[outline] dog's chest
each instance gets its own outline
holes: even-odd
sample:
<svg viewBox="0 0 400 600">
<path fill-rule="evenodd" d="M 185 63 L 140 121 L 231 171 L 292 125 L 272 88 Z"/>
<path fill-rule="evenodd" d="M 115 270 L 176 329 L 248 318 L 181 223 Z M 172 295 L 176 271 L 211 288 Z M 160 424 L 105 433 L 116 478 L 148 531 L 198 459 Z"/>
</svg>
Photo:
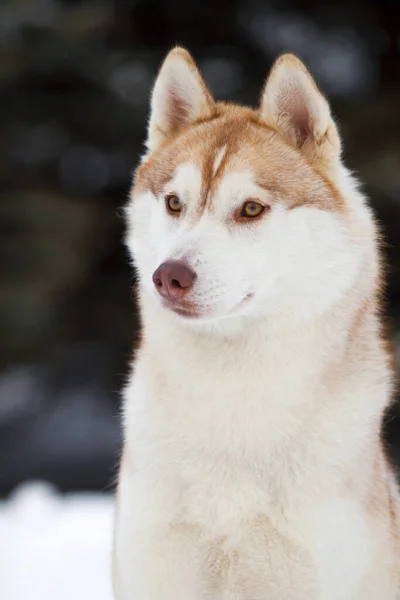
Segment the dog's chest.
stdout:
<svg viewBox="0 0 400 600">
<path fill-rule="evenodd" d="M 162 510 L 171 522 L 182 522 L 200 528 L 199 559 L 206 588 L 205 598 L 251 600 L 302 600 L 299 589 L 307 599 L 320 598 L 314 589 L 333 589 L 340 584 L 344 594 L 331 598 L 358 599 L 357 590 L 370 558 L 363 520 L 356 505 L 348 505 L 340 499 L 314 507 L 308 503 L 307 489 L 315 492 L 322 477 L 326 485 L 330 471 L 326 465 L 331 450 L 324 422 L 315 422 L 314 400 L 320 396 L 309 389 L 304 403 L 304 386 L 274 379 L 246 385 L 233 377 L 231 382 L 222 376 L 218 387 L 212 379 L 196 381 L 192 387 L 165 380 L 137 379 L 132 396 L 137 398 L 136 407 L 127 415 L 130 425 L 129 436 L 139 461 L 154 474 L 157 485 L 157 497 L 163 497 Z M 277 518 L 280 508 L 288 504 L 297 506 L 299 496 L 305 509 L 291 519 L 283 513 Z M 308 434 L 311 424 L 315 435 Z"/>
<path fill-rule="evenodd" d="M 226 392 L 196 389 L 189 399 L 183 399 L 178 407 L 176 393 L 174 404 L 169 405 L 168 398 L 157 413 L 157 422 L 153 424 L 154 439 L 150 441 L 155 454 L 153 464 L 158 463 L 162 474 L 171 473 L 182 486 L 185 503 L 184 510 L 191 513 L 192 521 L 209 522 L 220 515 L 225 518 L 241 516 L 248 511 L 262 511 L 297 485 L 305 468 L 311 477 L 316 471 L 321 448 L 318 441 L 307 434 L 308 407 L 295 414 L 288 414 L 281 396 L 282 390 L 274 390 L 271 386 L 264 391 L 246 396 L 246 390 L 230 389 Z"/>
</svg>

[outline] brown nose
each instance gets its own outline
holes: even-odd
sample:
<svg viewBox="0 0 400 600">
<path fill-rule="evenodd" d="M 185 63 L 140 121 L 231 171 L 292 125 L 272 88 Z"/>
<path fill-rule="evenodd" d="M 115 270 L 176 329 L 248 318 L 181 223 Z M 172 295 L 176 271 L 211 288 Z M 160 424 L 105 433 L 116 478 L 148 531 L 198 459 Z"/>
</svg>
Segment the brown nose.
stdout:
<svg viewBox="0 0 400 600">
<path fill-rule="evenodd" d="M 168 261 L 161 264 L 153 274 L 153 281 L 159 293 L 162 297 L 174 300 L 180 299 L 187 294 L 192 287 L 197 274 L 183 263 L 178 261 Z"/>
</svg>

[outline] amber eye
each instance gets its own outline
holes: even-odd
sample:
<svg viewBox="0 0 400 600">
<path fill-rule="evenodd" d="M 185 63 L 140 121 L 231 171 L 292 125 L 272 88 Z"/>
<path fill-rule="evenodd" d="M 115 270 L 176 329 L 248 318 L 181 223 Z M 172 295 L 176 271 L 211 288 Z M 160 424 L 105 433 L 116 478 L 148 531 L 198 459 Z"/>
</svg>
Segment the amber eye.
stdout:
<svg viewBox="0 0 400 600">
<path fill-rule="evenodd" d="M 240 215 L 241 217 L 250 218 L 254 218 L 260 216 L 261 214 L 265 209 L 265 207 L 259 203 L 255 201 L 247 201 L 243 206 Z"/>
<path fill-rule="evenodd" d="M 182 208 L 182 204 L 177 195 L 171 194 L 165 197 L 166 206 L 168 211 L 172 214 L 177 215 L 181 212 Z"/>
</svg>

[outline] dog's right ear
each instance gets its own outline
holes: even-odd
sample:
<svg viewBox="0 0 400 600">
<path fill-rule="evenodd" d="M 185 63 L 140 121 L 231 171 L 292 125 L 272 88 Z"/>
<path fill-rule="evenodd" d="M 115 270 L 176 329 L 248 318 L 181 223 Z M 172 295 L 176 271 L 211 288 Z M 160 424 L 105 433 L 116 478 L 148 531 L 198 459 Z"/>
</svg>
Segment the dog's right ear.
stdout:
<svg viewBox="0 0 400 600">
<path fill-rule="evenodd" d="M 264 89 L 259 114 L 262 121 L 276 129 L 288 141 L 301 152 L 306 155 L 311 162 L 315 163 L 323 170 L 328 170 L 337 164 L 340 157 L 341 143 L 336 126 L 331 115 L 329 104 L 318 88 L 306 67 L 298 58 L 291 54 L 287 54 L 280 57 L 275 63 L 272 68 Z"/>
<path fill-rule="evenodd" d="M 215 105 L 214 101 L 196 65 L 191 56 L 185 49 L 177 47 L 169 53 L 163 63 L 154 86 L 151 102 L 151 112 L 148 133 L 147 146 L 149 151 L 153 152 L 164 142 L 178 133 L 184 128 L 196 122 L 212 117 Z"/>
</svg>

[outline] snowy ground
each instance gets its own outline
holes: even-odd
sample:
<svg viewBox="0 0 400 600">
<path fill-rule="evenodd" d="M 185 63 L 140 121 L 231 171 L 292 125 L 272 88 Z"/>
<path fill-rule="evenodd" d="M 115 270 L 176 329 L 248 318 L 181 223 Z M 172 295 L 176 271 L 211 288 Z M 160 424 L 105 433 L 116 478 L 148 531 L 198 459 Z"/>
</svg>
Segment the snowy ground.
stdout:
<svg viewBox="0 0 400 600">
<path fill-rule="evenodd" d="M 110 577 L 113 502 L 110 494 L 78 494 L 62 496 L 46 484 L 35 483 L 21 487 L 7 502 L 0 502 L 0 600 L 112 600 Z"/>
</svg>

